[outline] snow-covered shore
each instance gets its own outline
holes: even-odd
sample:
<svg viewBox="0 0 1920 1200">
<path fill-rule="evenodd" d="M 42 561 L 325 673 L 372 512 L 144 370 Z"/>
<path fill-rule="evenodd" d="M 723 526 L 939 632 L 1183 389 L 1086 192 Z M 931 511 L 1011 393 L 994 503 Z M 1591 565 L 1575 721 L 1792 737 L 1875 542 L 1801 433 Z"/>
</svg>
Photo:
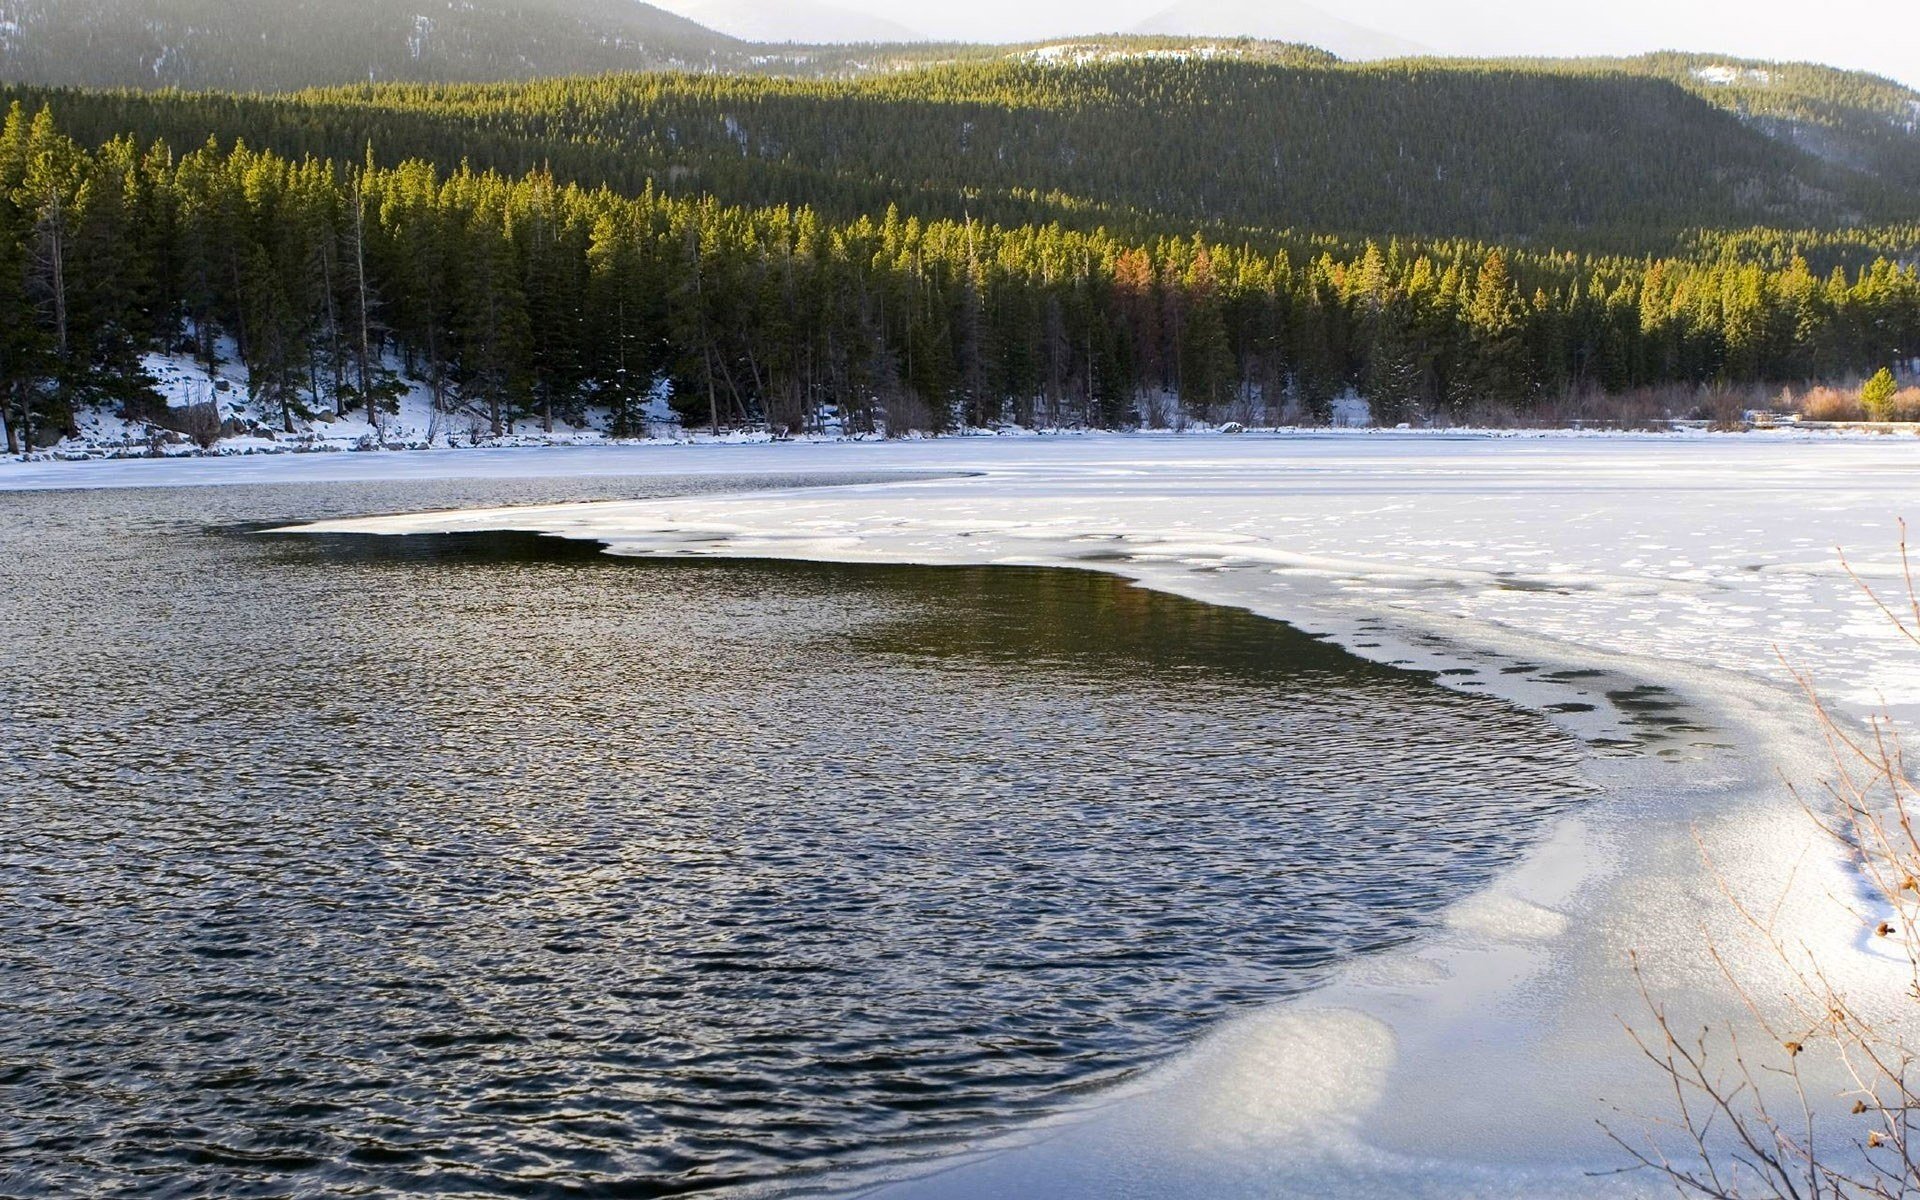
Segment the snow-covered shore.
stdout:
<svg viewBox="0 0 1920 1200">
<path fill-rule="evenodd" d="M 204 451 L 187 444 L 154 449 L 138 441 L 86 440 L 22 457 L 0 456 L 0 490 L 215 485 L 240 481 L 255 482 L 456 478 L 511 478 L 698 473 L 716 461 L 705 456 L 723 449 L 734 456 L 726 471 L 943 470 L 989 470 L 1020 458 L 1003 452 L 1008 442 L 1128 444 L 1298 441 L 1311 443 L 1372 439 L 1456 441 L 1613 441 L 1690 444 L 1746 440 L 1764 444 L 1909 443 L 1916 429 L 1891 426 L 1789 426 L 1725 432 L 1697 426 L 1657 432 L 1594 429 L 1295 427 L 1230 434 L 1211 428 L 1129 432 L 985 430 L 943 437 L 805 436 L 777 438 L 760 431 L 710 433 L 660 424 L 661 436 L 618 440 L 594 431 L 564 429 L 549 436 L 529 428 L 499 439 L 471 438 L 463 444 L 412 442 L 397 438 L 376 445 L 369 427 L 340 422 L 346 436 L 314 436 L 273 441 L 254 438 L 227 439 Z"/>
<path fill-rule="evenodd" d="M 1780 909 L 1788 938 L 1813 945 L 1848 985 L 1898 996 L 1904 967 L 1872 952 L 1851 869 L 1815 832 L 1782 781 L 1817 779 L 1822 753 L 1776 648 L 1856 715 L 1883 703 L 1908 719 L 1920 713 L 1920 665 L 1860 599 L 1834 553 L 1843 544 L 1869 578 L 1895 578 L 1896 518 L 1920 513 L 1920 448 L 1905 439 L 1659 438 L 1490 439 L 1373 435 L 1311 438 L 1028 438 L 879 445 L 721 446 L 24 466 L 0 472 L 0 488 L 378 477 L 377 473 L 645 474 L 941 471 L 948 477 L 815 490 L 332 521 L 309 529 L 378 534 L 513 528 L 606 542 L 613 552 L 932 563 L 1054 565 L 1115 571 L 1142 584 L 1287 620 L 1372 657 L 1454 671 L 1441 681 L 1544 708 L 1597 704 L 1559 717 L 1588 736 L 1611 733 L 1606 693 L 1649 682 L 1673 689 L 1726 749 L 1596 758 L 1593 770 L 1608 796 L 1567 821 L 1515 871 L 1450 914 L 1443 929 L 1408 951 L 1367 960 L 1320 993 L 1233 1022 L 1167 1066 L 1058 1120 L 880 1184 L 887 1196 L 1534 1196 L 1662 1193 L 1656 1179 L 1604 1174 L 1624 1162 L 1596 1122 L 1635 1131 L 1634 1113 L 1666 1114 L 1661 1078 L 1635 1056 L 1618 1020 L 1640 1015 L 1628 952 L 1684 1022 L 1738 1020 L 1741 1004 L 1708 963 L 1708 942 L 1742 953 L 1720 886 Z M 1740 957 L 1761 995 L 1779 989 L 1763 954 Z M 1842 1082 L 1808 1061 L 1816 1096 L 1836 1096 Z"/>
</svg>

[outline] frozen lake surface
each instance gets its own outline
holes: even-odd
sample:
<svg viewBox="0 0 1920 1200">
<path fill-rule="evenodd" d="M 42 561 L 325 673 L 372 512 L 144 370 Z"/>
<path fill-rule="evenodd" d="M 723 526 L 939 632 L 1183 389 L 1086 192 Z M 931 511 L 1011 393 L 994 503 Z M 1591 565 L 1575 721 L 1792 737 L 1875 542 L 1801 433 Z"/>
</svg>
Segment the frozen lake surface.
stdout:
<svg viewBox="0 0 1920 1200">
<path fill-rule="evenodd" d="M 1838 564 L 1840 545 L 1869 579 L 1896 581 L 1897 518 L 1920 512 L 1920 450 L 1910 439 L 1612 438 L 1477 439 L 1382 436 L 1314 438 L 1076 438 L 876 446 L 714 447 L 406 457 L 332 456 L 317 462 L 134 464 L 8 469 L 18 487 L 216 481 L 224 470 L 335 479 L 370 473 L 860 470 L 949 471 L 953 476 L 831 489 L 529 507 L 332 522 L 329 534 L 532 531 L 605 544 L 617 554 L 981 566 L 1076 566 L 1125 576 L 1156 590 L 1281 618 L 1371 659 L 1433 669 L 1449 687 L 1527 705 L 1604 750 L 1588 771 L 1605 795 L 1561 820 L 1518 862 L 1407 946 L 1357 958 L 1310 992 L 1227 1021 L 1177 1060 L 1009 1136 L 976 1138 L 933 1172 L 908 1166 L 888 1191 L 910 1196 L 1549 1195 L 1657 1193 L 1654 1180 L 1604 1173 L 1622 1163 L 1596 1122 L 1666 1112 L 1659 1079 L 1633 1057 L 1619 1023 L 1641 1011 L 1625 962 L 1633 952 L 1682 1021 L 1727 1022 L 1740 1009 L 1705 954 L 1718 943 L 1763 993 L 1777 984 L 1725 929 L 1723 886 L 1781 913 L 1783 935 L 1816 948 L 1843 986 L 1898 995 L 1903 967 L 1870 954 L 1852 873 L 1791 799 L 1784 781 L 1815 782 L 1823 759 L 1778 655 L 1812 672 L 1844 711 L 1920 712 L 1920 673 Z M 1840 1081 L 1803 1059 L 1818 1095 L 1836 1095 Z"/>
</svg>

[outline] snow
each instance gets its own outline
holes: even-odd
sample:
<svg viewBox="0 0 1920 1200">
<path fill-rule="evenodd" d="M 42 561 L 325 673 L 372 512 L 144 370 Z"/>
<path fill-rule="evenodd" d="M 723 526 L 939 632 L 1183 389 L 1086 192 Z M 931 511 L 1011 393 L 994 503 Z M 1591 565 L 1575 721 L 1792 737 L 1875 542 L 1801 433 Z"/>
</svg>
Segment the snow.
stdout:
<svg viewBox="0 0 1920 1200">
<path fill-rule="evenodd" d="M 1330 422 L 1333 426 L 1341 428 L 1362 428 L 1374 424 L 1370 402 L 1350 391 L 1335 398 L 1331 404 Z"/>
<path fill-rule="evenodd" d="M 413 19 L 413 28 L 406 38 L 406 48 L 409 59 L 415 62 L 422 60 L 434 27 L 432 19 L 424 15 L 415 15 Z"/>
<path fill-rule="evenodd" d="M 1351 61 L 1397 58 L 1433 53 L 1422 45 L 1345 19 L 1352 6 L 1338 5 L 1321 7 L 1294 0 L 1181 0 L 1132 26 L 1130 32 L 1142 35 L 1206 37 L 1246 37 L 1314 46 Z"/>
<path fill-rule="evenodd" d="M 1245 48 L 1202 43 L 1174 49 L 1103 44 L 1095 42 L 1068 42 L 1042 46 L 1023 52 L 1019 57 L 1035 63 L 1052 66 L 1078 66 L 1122 62 L 1166 61 L 1183 62 L 1245 57 Z"/>
<path fill-rule="evenodd" d="M 291 432 L 277 406 L 258 401 L 251 395 L 249 375 L 231 338 L 222 338 L 215 351 L 220 365 L 211 369 L 195 355 L 147 353 L 141 362 L 169 409 L 213 403 L 218 419 L 244 431 L 220 437 L 210 452 L 232 454 L 494 445 L 572 445 L 606 443 L 607 412 L 590 410 L 577 425 L 557 417 L 551 432 L 530 419 L 515 420 L 501 436 L 494 437 L 485 415 L 474 409 L 436 410 L 428 383 L 404 376 L 400 360 L 389 358 L 383 365 L 403 381 L 397 412 L 385 414 L 377 429 L 361 409 L 337 416 L 325 402 L 310 418 L 296 415 Z M 127 455 L 191 455 L 201 452 L 181 434 L 101 408 L 85 408 L 76 417 L 78 433 L 46 452 L 55 458 L 82 458 Z M 669 404 L 666 386 L 661 382 L 634 399 L 648 440 L 683 440 L 686 436 Z"/>
<path fill-rule="evenodd" d="M 858 1184 L 893 1200 L 957 1197 L 1508 1196 L 1643 1195 L 1664 1190 L 1644 1176 L 1605 1174 L 1623 1162 L 1596 1122 L 1636 1132 L 1636 1116 L 1668 1113 L 1662 1080 L 1635 1055 L 1619 1024 L 1644 1012 L 1626 964 L 1633 953 L 1680 1026 L 1745 1020 L 1705 950 L 1718 945 L 1764 1005 L 1784 987 L 1780 972 L 1737 932 L 1722 887 L 1767 911 L 1779 902 L 1784 940 L 1814 948 L 1833 977 L 1863 995 L 1901 996 L 1905 965 L 1864 950 L 1876 914 L 1856 911 L 1857 879 L 1785 787 L 1819 779 L 1824 755 L 1778 654 L 1811 672 L 1844 712 L 1920 716 L 1920 662 L 1864 603 L 1836 557 L 1840 545 L 1869 579 L 1898 581 L 1896 517 L 1920 514 L 1919 446 L 1906 437 L 1823 438 L 1784 432 L 1741 436 L 1450 437 L 1415 434 L 1039 437 L 872 444 L 699 446 L 305 456 L 268 460 L 23 465 L 0 472 L 0 488 L 363 477 L 373 474 L 583 474 L 941 471 L 941 478 L 680 500 L 564 505 L 330 521 L 307 530 L 383 534 L 511 528 L 604 542 L 613 553 L 932 563 L 1051 565 L 1112 571 L 1154 588 L 1276 616 L 1379 660 L 1451 672 L 1438 681 L 1549 711 L 1572 701 L 1596 707 L 1555 717 L 1583 737 L 1619 737 L 1627 717 L 1606 696 L 1642 683 L 1670 688 L 1709 732 L 1652 754 L 1597 754 L 1590 770 L 1606 797 L 1570 816 L 1520 864 L 1406 950 L 1367 958 L 1314 994 L 1234 1020 L 1159 1069 L 1050 1121 Z M 1810 1052 L 1799 1060 L 1816 1098 L 1842 1094 L 1833 1064 Z"/>
<path fill-rule="evenodd" d="M 1720 64 L 1694 68 L 1692 74 L 1698 81 L 1715 86 L 1730 86 L 1744 83 L 1765 86 L 1772 83 L 1772 73 L 1764 69 Z"/>
</svg>

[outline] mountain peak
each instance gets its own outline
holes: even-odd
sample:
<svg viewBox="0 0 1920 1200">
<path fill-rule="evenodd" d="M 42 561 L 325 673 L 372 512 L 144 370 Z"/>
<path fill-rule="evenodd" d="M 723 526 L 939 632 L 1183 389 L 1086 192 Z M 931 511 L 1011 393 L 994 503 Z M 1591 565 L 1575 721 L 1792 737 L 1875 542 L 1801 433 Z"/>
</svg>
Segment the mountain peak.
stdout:
<svg viewBox="0 0 1920 1200">
<path fill-rule="evenodd" d="M 926 40 L 925 35 L 899 22 L 814 0 L 664 0 L 661 7 L 716 31 L 748 42 L 809 44 L 900 43 Z"/>
<path fill-rule="evenodd" d="M 1246 37 L 1311 45 L 1352 61 L 1424 55 L 1432 51 L 1415 43 L 1355 23 L 1298 0 L 1181 0 L 1132 28 L 1138 34 L 1195 37 Z"/>
</svg>

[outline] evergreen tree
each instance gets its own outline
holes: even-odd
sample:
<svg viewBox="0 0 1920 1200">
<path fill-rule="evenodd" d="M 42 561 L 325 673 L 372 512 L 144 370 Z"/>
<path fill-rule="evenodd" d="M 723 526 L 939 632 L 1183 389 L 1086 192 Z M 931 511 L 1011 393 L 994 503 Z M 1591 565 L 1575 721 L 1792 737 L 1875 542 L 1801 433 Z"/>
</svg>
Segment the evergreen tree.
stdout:
<svg viewBox="0 0 1920 1200">
<path fill-rule="evenodd" d="M 1881 367 L 1862 388 L 1861 401 L 1871 421 L 1887 421 L 1892 419 L 1892 401 L 1898 390 L 1898 385 L 1890 370 Z"/>
</svg>

